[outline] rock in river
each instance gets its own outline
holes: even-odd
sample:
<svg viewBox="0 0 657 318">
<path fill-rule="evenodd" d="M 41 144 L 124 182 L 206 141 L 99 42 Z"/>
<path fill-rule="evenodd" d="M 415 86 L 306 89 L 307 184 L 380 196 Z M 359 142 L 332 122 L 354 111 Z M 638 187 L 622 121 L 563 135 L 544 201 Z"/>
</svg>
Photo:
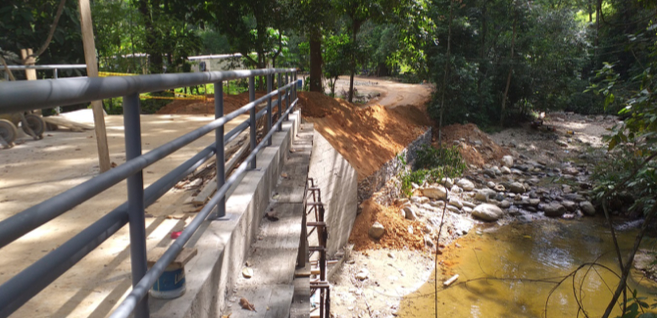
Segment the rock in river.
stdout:
<svg viewBox="0 0 657 318">
<path fill-rule="evenodd" d="M 562 205 L 558 203 L 552 203 L 545 206 L 544 209 L 545 216 L 552 217 L 560 217 L 566 212 L 566 208 Z"/>
<path fill-rule="evenodd" d="M 496 205 L 485 203 L 477 206 L 472 212 L 473 216 L 482 220 L 491 222 L 496 221 L 503 216 L 503 210 L 496 206 Z"/>
<path fill-rule="evenodd" d="M 590 201 L 583 201 L 579 203 L 580 207 L 585 214 L 590 215 L 594 215 L 596 211 L 595 208 Z"/>
</svg>

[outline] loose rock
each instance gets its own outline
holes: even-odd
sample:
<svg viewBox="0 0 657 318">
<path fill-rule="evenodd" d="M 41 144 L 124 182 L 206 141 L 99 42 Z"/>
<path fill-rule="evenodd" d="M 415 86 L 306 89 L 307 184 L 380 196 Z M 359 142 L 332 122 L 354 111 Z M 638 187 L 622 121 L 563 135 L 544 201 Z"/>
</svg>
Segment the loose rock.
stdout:
<svg viewBox="0 0 657 318">
<path fill-rule="evenodd" d="M 405 207 L 402 209 L 404 213 L 404 217 L 409 220 L 416 220 L 417 218 L 417 216 L 415 212 L 412 208 L 408 207 Z"/>
<path fill-rule="evenodd" d="M 472 215 L 482 220 L 491 222 L 496 221 L 502 217 L 504 212 L 500 208 L 492 204 L 484 203 L 479 205 L 472 211 Z"/>
<path fill-rule="evenodd" d="M 505 167 L 509 168 L 513 166 L 514 161 L 513 157 L 509 155 L 504 155 L 506 156 L 503 156 L 501 161 L 504 166 Z"/>
<path fill-rule="evenodd" d="M 463 178 L 458 181 L 456 185 L 457 185 L 466 191 L 470 191 L 474 190 L 475 186 L 472 182 L 468 180 Z"/>
<path fill-rule="evenodd" d="M 434 200 L 438 200 L 445 199 L 447 196 L 447 192 L 446 192 L 444 187 L 440 186 L 435 187 L 431 187 L 420 189 L 423 194 L 423 195 Z"/>
<path fill-rule="evenodd" d="M 566 212 L 566 208 L 562 205 L 558 203 L 553 203 L 546 205 L 544 208 L 544 212 L 546 216 L 551 217 L 560 217 Z"/>
<path fill-rule="evenodd" d="M 596 210 L 595 209 L 595 208 L 590 201 L 583 201 L 579 203 L 579 205 L 583 212 L 588 215 L 595 215 Z"/>
<path fill-rule="evenodd" d="M 368 232 L 369 235 L 373 238 L 377 240 L 381 238 L 385 233 L 386 230 L 385 229 L 382 224 L 378 223 L 380 222 L 375 222 L 370 228 Z"/>
<path fill-rule="evenodd" d="M 519 194 L 520 193 L 524 193 L 526 190 L 523 184 L 519 182 L 513 182 L 509 184 L 509 189 L 511 192 Z"/>
</svg>

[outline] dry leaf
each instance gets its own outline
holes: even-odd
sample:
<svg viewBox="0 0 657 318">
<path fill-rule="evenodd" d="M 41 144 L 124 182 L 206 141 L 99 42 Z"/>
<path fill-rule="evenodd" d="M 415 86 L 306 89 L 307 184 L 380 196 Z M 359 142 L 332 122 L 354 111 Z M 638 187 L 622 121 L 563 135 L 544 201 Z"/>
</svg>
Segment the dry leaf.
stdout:
<svg viewBox="0 0 657 318">
<path fill-rule="evenodd" d="M 250 303 L 249 302 L 246 298 L 241 298 L 239 303 L 242 308 L 245 309 L 252 311 L 257 312 L 254 305 Z"/>
<path fill-rule="evenodd" d="M 281 177 L 284 178 L 288 178 L 289 176 L 287 173 L 283 172 L 282 174 L 281 172 Z"/>
<path fill-rule="evenodd" d="M 232 314 L 231 312 L 230 314 L 226 315 L 222 315 L 222 318 L 230 318 Z"/>
<path fill-rule="evenodd" d="M 297 151 L 294 149 L 290 148 L 289 152 L 291 153 L 295 153 Z"/>
<path fill-rule="evenodd" d="M 253 269 L 247 267 L 248 268 L 244 268 L 242 271 L 243 276 L 248 279 L 253 277 Z"/>
<path fill-rule="evenodd" d="M 277 216 L 275 211 L 273 210 L 271 210 L 265 214 L 265 216 L 268 220 L 273 221 L 277 221 L 280 219 Z"/>
</svg>

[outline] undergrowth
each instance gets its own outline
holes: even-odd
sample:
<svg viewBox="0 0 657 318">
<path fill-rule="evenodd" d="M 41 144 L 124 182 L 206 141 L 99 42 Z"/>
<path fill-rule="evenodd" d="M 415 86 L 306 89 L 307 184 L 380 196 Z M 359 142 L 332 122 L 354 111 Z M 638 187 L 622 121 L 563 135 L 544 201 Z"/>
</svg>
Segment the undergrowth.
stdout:
<svg viewBox="0 0 657 318">
<path fill-rule="evenodd" d="M 399 177 L 401 181 L 401 192 L 408 197 L 412 195 L 413 188 L 413 184 L 421 185 L 426 182 L 431 183 L 439 182 L 444 178 L 454 178 L 462 175 L 466 168 L 466 165 L 461 155 L 456 147 L 436 149 L 430 146 L 425 145 L 418 151 L 418 155 L 412 170 L 405 170 L 400 173 Z M 401 159 L 403 164 L 406 164 L 402 157 Z"/>
</svg>

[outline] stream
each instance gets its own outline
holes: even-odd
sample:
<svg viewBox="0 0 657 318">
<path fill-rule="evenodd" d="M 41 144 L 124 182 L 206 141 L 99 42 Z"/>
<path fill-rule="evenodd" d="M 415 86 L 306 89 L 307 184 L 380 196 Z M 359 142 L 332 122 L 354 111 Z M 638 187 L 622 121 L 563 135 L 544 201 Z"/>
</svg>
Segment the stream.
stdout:
<svg viewBox="0 0 657 318">
<path fill-rule="evenodd" d="M 579 308 L 574 291 L 589 317 L 601 317 L 619 280 L 616 276 L 602 265 L 620 274 L 609 229 L 602 218 L 584 218 L 579 220 L 546 219 L 524 224 L 517 222 L 501 226 L 480 226 L 458 241 L 457 245 L 448 247 L 439 258 L 438 268 L 443 270 L 438 279 L 438 317 L 577 317 Z M 399 317 L 434 317 L 434 287 L 433 279 L 415 292 L 405 297 L 402 301 L 399 312 Z M 628 283 L 649 304 L 657 303 L 657 284 L 645 278 L 643 274 L 633 269 Z M 617 233 L 623 256 L 627 255 L 633 244 L 638 229 L 622 225 Z M 581 264 L 595 262 L 603 266 L 585 266 L 573 276 L 567 278 L 551 293 L 545 314 L 547 299 L 557 282 L 577 269 Z M 448 288 L 443 288 L 442 283 L 454 274 L 459 274 L 458 280 Z M 641 247 L 653 247 L 655 239 L 645 238 Z M 619 316 L 620 310 L 617 306 L 611 317 Z M 578 317 L 587 317 L 581 311 Z"/>
</svg>

